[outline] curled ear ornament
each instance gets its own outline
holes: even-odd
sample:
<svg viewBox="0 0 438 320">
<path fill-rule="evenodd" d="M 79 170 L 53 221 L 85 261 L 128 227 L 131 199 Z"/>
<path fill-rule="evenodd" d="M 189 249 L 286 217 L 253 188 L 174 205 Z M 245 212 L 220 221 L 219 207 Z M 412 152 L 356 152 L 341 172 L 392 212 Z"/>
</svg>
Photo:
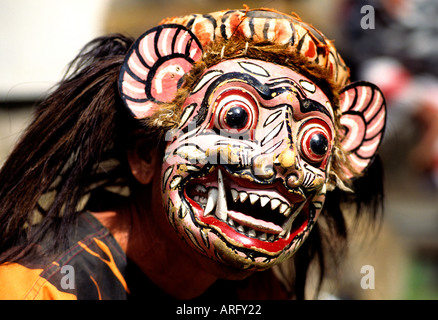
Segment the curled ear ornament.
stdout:
<svg viewBox="0 0 438 320">
<path fill-rule="evenodd" d="M 363 81 L 358 81 L 345 86 L 340 93 L 340 108 L 342 113 L 340 121 L 344 131 L 344 135 L 341 139 L 341 145 L 348 154 L 347 158 L 354 171 L 359 174 L 363 172 L 371 163 L 381 143 L 385 129 L 386 117 L 386 105 L 384 97 L 382 93 L 378 87 L 371 83 Z M 347 178 L 354 178 L 354 173 L 347 171 Z"/>
<path fill-rule="evenodd" d="M 161 103 L 171 102 L 175 97 L 183 76 L 192 69 L 193 63 L 202 57 L 202 46 L 194 34 L 183 26 L 175 24 L 159 25 L 147 31 L 137 39 L 130 49 L 121 68 L 118 84 L 121 97 L 136 119 L 146 118 L 151 115 Z"/>
</svg>

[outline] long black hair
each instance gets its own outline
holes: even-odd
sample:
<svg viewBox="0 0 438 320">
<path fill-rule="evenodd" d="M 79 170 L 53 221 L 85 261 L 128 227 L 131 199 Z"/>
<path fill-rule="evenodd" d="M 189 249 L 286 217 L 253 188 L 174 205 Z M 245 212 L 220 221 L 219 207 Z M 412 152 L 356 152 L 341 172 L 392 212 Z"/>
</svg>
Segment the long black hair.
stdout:
<svg viewBox="0 0 438 320">
<path fill-rule="evenodd" d="M 14 261 L 24 256 L 33 243 L 38 243 L 49 229 L 56 236 L 47 250 L 54 251 L 57 247 L 65 245 L 67 232 L 80 206 L 93 184 L 104 183 L 110 184 L 127 175 L 120 172 L 108 174 L 108 170 L 102 167 L 108 162 L 117 160 L 123 162 L 124 156 L 120 153 L 130 131 L 136 125 L 129 114 L 123 107 L 117 91 L 117 81 L 120 67 L 127 51 L 134 40 L 130 38 L 118 34 L 98 38 L 87 44 L 72 62 L 65 76 L 54 91 L 37 106 L 33 121 L 26 130 L 1 169 L 0 174 L 0 262 Z"/>
</svg>

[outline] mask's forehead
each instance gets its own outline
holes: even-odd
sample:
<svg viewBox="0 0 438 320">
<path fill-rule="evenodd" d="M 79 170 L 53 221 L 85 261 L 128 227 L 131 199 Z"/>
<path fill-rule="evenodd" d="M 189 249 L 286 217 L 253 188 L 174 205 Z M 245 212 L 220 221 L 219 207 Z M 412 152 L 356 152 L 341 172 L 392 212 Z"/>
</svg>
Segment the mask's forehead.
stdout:
<svg viewBox="0 0 438 320">
<path fill-rule="evenodd" d="M 325 114 L 334 123 L 334 114 L 329 100 L 322 90 L 311 80 L 287 67 L 273 63 L 252 59 L 234 59 L 221 62 L 207 69 L 200 78 L 183 107 L 202 102 L 204 107 L 210 106 L 216 92 L 225 90 L 236 85 L 246 87 L 254 91 L 257 98 L 263 106 L 268 108 L 281 104 L 281 99 L 285 99 L 284 94 L 280 99 L 280 93 L 288 92 L 294 96 L 290 96 L 290 102 L 296 101 L 297 96 L 309 100 L 318 102 L 318 108 L 314 110 L 305 110 L 297 108 L 297 117 L 301 113 L 307 113 L 312 111 L 316 111 Z"/>
</svg>

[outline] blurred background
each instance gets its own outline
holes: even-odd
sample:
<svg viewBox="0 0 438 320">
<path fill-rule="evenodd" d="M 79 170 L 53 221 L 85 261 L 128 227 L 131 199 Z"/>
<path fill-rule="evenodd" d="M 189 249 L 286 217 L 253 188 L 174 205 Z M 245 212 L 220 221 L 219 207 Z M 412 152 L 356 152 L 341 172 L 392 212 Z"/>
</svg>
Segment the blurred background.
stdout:
<svg viewBox="0 0 438 320">
<path fill-rule="evenodd" d="M 366 229 L 356 232 L 350 246 L 350 253 L 339 273 L 339 278 L 328 282 L 325 291 L 340 298 L 355 299 L 438 299 L 438 293 L 438 55 L 438 2 L 434 0 L 380 0 L 376 1 L 326 0 L 265 0 L 261 1 L 201 0 L 37 0 L 1 0 L 0 5 L 0 135 L 0 165 L 4 161 L 23 129 L 30 121 L 35 104 L 42 99 L 61 78 L 67 66 L 83 45 L 97 36 L 113 32 L 136 36 L 156 25 L 165 17 L 194 13 L 206 13 L 217 10 L 243 8 L 244 3 L 251 8 L 268 7 L 287 13 L 295 12 L 305 21 L 311 23 L 329 38 L 335 40 L 336 45 L 352 71 L 352 80 L 368 80 L 380 86 L 387 99 L 389 115 L 386 134 L 381 150 L 385 171 L 385 216 L 378 237 Z M 366 274 L 360 272 L 363 265 L 374 267 L 374 289 L 363 289 L 360 284 Z"/>
</svg>

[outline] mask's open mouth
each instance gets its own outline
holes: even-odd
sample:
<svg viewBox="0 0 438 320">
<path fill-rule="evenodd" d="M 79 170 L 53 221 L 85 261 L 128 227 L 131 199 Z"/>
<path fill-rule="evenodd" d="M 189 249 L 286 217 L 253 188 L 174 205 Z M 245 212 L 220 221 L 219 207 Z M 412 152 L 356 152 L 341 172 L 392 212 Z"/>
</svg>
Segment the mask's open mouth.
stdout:
<svg viewBox="0 0 438 320">
<path fill-rule="evenodd" d="M 228 174 L 225 170 L 217 169 L 204 177 L 192 179 L 185 187 L 185 196 L 191 205 L 198 220 L 203 224 L 215 226 L 217 230 L 231 238 L 244 244 L 258 247 L 275 249 L 285 245 L 296 235 L 304 229 L 308 221 L 308 215 L 303 208 L 306 202 L 303 195 L 281 192 L 273 185 L 259 185 L 246 179 L 240 179 Z"/>
</svg>

